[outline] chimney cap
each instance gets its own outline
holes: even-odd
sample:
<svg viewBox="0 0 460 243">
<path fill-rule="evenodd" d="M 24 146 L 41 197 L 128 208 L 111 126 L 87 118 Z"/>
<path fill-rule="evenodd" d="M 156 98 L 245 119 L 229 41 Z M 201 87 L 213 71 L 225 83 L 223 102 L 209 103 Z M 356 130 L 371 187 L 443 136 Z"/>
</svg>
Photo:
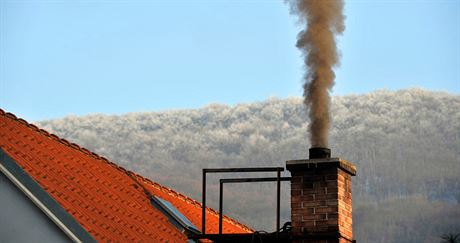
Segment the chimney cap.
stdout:
<svg viewBox="0 0 460 243">
<path fill-rule="evenodd" d="M 352 163 L 340 158 L 325 158 L 323 159 L 311 159 L 295 160 L 291 160 L 286 162 L 286 169 L 290 171 L 291 173 L 296 171 L 317 170 L 325 169 L 330 168 L 339 168 L 351 175 L 354 176 L 356 175 L 356 166 Z"/>
<path fill-rule="evenodd" d="M 313 148 L 309 148 L 309 159 L 315 159 L 326 158 L 330 158 L 331 156 L 331 149 L 323 147 L 311 147 Z"/>
</svg>

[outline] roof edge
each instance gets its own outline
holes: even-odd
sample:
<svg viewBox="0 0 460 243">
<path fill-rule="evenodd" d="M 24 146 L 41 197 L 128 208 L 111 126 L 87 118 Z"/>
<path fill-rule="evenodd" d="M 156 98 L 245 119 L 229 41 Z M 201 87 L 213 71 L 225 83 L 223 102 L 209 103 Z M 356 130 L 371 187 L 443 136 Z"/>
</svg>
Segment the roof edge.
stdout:
<svg viewBox="0 0 460 243">
<path fill-rule="evenodd" d="M 31 177 L 0 147 L 0 171 L 19 189 L 47 216 L 74 242 L 97 242 L 72 216 L 55 200 Z"/>
</svg>

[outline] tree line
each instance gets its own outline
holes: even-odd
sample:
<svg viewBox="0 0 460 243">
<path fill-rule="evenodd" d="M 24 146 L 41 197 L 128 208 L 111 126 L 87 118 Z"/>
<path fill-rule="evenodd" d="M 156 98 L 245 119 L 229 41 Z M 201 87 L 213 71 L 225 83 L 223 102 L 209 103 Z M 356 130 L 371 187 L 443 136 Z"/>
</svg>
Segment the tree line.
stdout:
<svg viewBox="0 0 460 243">
<path fill-rule="evenodd" d="M 330 143 L 332 156 L 346 159 L 357 165 L 357 176 L 353 178 L 354 227 L 356 239 L 360 242 L 428 242 L 439 241 L 440 234 L 459 231 L 460 227 L 460 109 L 460 95 L 416 89 L 396 91 L 382 90 L 362 95 L 332 96 Z M 197 199 L 201 199 L 201 169 L 215 167 L 284 166 L 286 160 L 307 158 L 309 145 L 307 130 L 309 122 L 301 97 L 283 99 L 272 98 L 261 102 L 234 105 L 212 104 L 200 109 L 178 110 L 111 115 L 97 114 L 85 116 L 68 116 L 60 119 L 37 122 L 39 126 L 99 154 L 128 169 Z M 229 185 L 225 192 L 225 213 L 257 229 L 274 230 L 275 184 Z M 289 221 L 289 185 L 283 185 L 282 220 Z M 217 207 L 217 177 L 210 176 L 210 206 Z"/>
</svg>

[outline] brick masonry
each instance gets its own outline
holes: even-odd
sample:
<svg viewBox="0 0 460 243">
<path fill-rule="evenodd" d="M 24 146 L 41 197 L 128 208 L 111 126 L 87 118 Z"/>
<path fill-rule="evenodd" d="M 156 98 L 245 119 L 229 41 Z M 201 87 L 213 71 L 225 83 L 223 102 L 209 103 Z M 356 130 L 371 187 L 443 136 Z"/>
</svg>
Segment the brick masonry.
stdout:
<svg viewBox="0 0 460 243">
<path fill-rule="evenodd" d="M 356 174 L 356 167 L 347 161 L 336 158 L 328 158 L 324 159 L 298 160 L 287 162 L 287 168 L 291 173 L 292 178 L 291 185 L 291 217 L 293 236 L 306 240 L 300 240 L 297 242 L 352 242 L 353 238 L 352 221 L 352 182 L 351 177 Z"/>
</svg>

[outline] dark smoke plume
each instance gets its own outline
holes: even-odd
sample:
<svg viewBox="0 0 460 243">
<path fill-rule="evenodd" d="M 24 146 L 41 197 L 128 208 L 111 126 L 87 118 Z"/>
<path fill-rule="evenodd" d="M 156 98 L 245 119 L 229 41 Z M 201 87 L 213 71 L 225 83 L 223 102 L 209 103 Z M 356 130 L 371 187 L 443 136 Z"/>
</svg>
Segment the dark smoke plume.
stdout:
<svg viewBox="0 0 460 243">
<path fill-rule="evenodd" d="M 305 75 L 304 94 L 306 106 L 310 108 L 310 131 L 312 147 L 328 147 L 328 132 L 330 125 L 330 118 L 329 109 L 330 101 L 329 92 L 334 84 L 335 75 L 333 69 L 334 66 L 338 64 L 339 58 L 336 45 L 335 35 L 342 33 L 345 29 L 344 22 L 343 7 L 345 3 L 341 0 L 292 0 L 287 2 L 290 4 L 292 13 L 297 15 L 302 24 L 306 24 L 306 28 L 299 33 L 296 46 L 300 49 L 305 57 L 304 62 L 308 70 Z"/>
</svg>

